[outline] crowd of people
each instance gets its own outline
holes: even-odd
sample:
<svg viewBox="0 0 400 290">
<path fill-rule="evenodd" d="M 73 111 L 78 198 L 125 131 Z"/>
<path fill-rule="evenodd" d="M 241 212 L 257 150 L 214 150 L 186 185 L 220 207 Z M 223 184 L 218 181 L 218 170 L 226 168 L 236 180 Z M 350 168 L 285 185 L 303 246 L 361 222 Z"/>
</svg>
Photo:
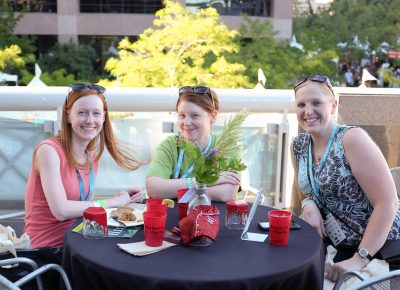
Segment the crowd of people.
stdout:
<svg viewBox="0 0 400 290">
<path fill-rule="evenodd" d="M 292 145 L 292 155 L 296 184 L 299 188 L 302 205 L 302 218 L 314 228 L 327 245 L 332 243 L 340 252 L 326 276 L 334 282 L 343 271 L 362 269 L 374 257 L 379 257 L 379 251 L 387 240 L 400 240 L 400 217 L 396 189 L 387 164 L 380 150 L 364 130 L 357 127 L 338 124 L 335 118 L 338 106 L 337 97 L 327 76 L 322 75 L 308 75 L 294 87 L 297 120 L 304 131 L 295 138 Z M 25 207 L 26 211 L 26 232 L 31 239 L 33 247 L 63 247 L 63 239 L 67 230 L 86 208 L 91 206 L 116 207 L 135 202 L 140 204 L 145 196 L 139 188 L 135 187 L 117 192 L 113 198 L 95 201 L 94 187 L 98 170 L 98 164 L 105 147 L 119 166 L 127 170 L 136 170 L 142 163 L 135 159 L 130 148 L 122 146 L 117 139 L 111 125 L 104 87 L 93 84 L 75 84 L 70 87 L 62 109 L 62 124 L 60 134 L 38 144 L 33 156 L 33 161 L 26 189 Z M 203 86 L 185 86 L 180 89 L 176 104 L 177 120 L 180 132 L 186 141 L 196 143 L 205 154 L 214 147 L 217 136 L 211 131 L 220 110 L 220 101 L 214 90 Z M 177 189 L 193 187 L 192 160 L 177 145 L 176 136 L 169 136 L 160 144 L 153 157 L 146 181 L 147 198 L 176 198 Z M 213 201 L 226 202 L 236 194 L 241 183 L 238 172 L 228 171 L 220 174 L 217 182 L 209 187 L 208 193 Z M 333 237 L 327 225 L 333 222 L 342 230 Z M 355 85 L 351 70 L 348 66 L 346 84 Z"/>
</svg>

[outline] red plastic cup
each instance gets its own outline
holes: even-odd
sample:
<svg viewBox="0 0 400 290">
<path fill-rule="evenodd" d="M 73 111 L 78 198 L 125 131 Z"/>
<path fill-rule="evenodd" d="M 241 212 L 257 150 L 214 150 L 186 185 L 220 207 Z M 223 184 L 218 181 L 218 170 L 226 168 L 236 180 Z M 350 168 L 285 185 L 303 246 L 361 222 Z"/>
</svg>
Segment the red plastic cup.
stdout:
<svg viewBox="0 0 400 290">
<path fill-rule="evenodd" d="M 271 245 L 279 246 L 283 246 L 288 245 L 291 218 L 292 214 L 290 212 L 282 210 L 273 210 L 268 212 L 269 224 L 269 240 Z"/>
<path fill-rule="evenodd" d="M 152 199 L 147 199 L 146 202 L 146 206 L 148 211 L 149 209 L 149 205 L 151 206 L 153 204 L 162 204 L 162 200 L 164 199 L 158 198 L 154 198 Z"/>
<path fill-rule="evenodd" d="M 166 221 L 166 213 L 159 211 L 147 211 L 143 213 L 144 221 L 144 237 L 146 245 L 152 247 L 157 247 L 162 245 L 164 237 Z"/>
<path fill-rule="evenodd" d="M 104 208 L 100 207 L 89 207 L 83 211 L 83 234 L 84 238 L 91 239 L 97 239 L 107 237 L 108 231 L 107 218 L 107 214 Z"/>
<path fill-rule="evenodd" d="M 179 203 L 179 201 L 182 197 L 188 190 L 186 187 L 185 189 L 181 189 L 177 190 L 178 209 L 179 211 L 179 220 L 180 220 L 187 216 L 188 203 Z"/>
<path fill-rule="evenodd" d="M 161 211 L 167 214 L 167 206 L 168 208 L 167 204 L 155 204 L 149 203 L 151 204 L 147 204 L 147 211 Z"/>
</svg>

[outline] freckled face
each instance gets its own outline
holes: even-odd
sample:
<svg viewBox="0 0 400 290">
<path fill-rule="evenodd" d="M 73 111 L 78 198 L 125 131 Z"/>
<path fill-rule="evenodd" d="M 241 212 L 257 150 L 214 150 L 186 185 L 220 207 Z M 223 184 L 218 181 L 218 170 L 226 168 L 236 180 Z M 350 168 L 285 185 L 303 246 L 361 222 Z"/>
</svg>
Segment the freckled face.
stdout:
<svg viewBox="0 0 400 290">
<path fill-rule="evenodd" d="M 202 147 L 206 147 L 208 140 L 208 136 L 210 132 L 212 124 L 215 122 L 216 117 L 203 109 L 199 106 L 193 103 L 185 101 L 181 101 L 178 107 L 178 126 L 185 139 L 190 142 L 199 142 Z"/>
<path fill-rule="evenodd" d="M 330 130 L 331 126 L 334 121 L 334 114 L 336 109 L 337 103 L 332 94 L 325 84 L 312 81 L 307 81 L 296 90 L 295 95 L 296 113 L 299 124 L 307 133 L 314 134 L 324 134 L 325 130 Z"/>
<path fill-rule="evenodd" d="M 71 125 L 72 129 L 72 136 L 74 140 L 78 140 L 80 142 L 89 142 L 97 136 L 101 132 L 104 121 L 104 116 L 103 103 L 101 99 L 96 95 L 89 95 L 76 100 L 68 114 L 68 120 Z"/>
</svg>

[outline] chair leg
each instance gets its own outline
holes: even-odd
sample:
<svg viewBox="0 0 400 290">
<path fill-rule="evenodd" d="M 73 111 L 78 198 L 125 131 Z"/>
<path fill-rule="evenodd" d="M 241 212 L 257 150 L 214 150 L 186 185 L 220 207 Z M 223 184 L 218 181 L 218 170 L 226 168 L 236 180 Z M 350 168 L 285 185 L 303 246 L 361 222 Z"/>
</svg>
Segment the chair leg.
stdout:
<svg viewBox="0 0 400 290">
<path fill-rule="evenodd" d="M 19 280 L 15 282 L 15 285 L 19 286 L 23 285 L 28 282 L 49 270 L 56 270 L 61 276 L 65 285 L 66 289 L 67 290 L 72 290 L 72 288 L 69 281 L 67 276 L 63 268 L 60 266 L 56 264 L 46 264 L 29 274 Z"/>
<path fill-rule="evenodd" d="M 27 258 L 21 257 L 17 257 L 19 258 L 14 258 L 2 260 L 0 260 L 0 266 L 17 264 L 20 263 L 27 264 L 31 266 L 33 271 L 37 270 L 39 268 L 38 267 L 37 263 L 33 260 Z M 43 290 L 43 284 L 42 280 L 40 276 L 37 276 L 36 279 L 38 290 Z M 17 281 L 19 281 L 23 279 L 22 277 L 21 279 Z"/>
</svg>

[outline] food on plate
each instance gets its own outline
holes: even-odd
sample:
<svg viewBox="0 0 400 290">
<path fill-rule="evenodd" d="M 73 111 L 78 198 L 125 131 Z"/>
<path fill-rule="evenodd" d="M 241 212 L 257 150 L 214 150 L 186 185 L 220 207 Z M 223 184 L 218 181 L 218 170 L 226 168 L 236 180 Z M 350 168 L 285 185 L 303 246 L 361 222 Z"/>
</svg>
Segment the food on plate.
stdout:
<svg viewBox="0 0 400 290">
<path fill-rule="evenodd" d="M 135 214 L 131 211 L 125 210 L 126 211 L 122 211 L 120 215 L 118 216 L 118 220 L 123 221 L 135 221 L 137 218 Z"/>
<path fill-rule="evenodd" d="M 110 214 L 111 217 L 116 218 L 119 220 L 126 221 L 132 221 L 136 220 L 136 217 L 134 213 L 133 214 L 134 209 L 126 206 L 121 206 L 116 209 L 111 211 Z"/>
</svg>

